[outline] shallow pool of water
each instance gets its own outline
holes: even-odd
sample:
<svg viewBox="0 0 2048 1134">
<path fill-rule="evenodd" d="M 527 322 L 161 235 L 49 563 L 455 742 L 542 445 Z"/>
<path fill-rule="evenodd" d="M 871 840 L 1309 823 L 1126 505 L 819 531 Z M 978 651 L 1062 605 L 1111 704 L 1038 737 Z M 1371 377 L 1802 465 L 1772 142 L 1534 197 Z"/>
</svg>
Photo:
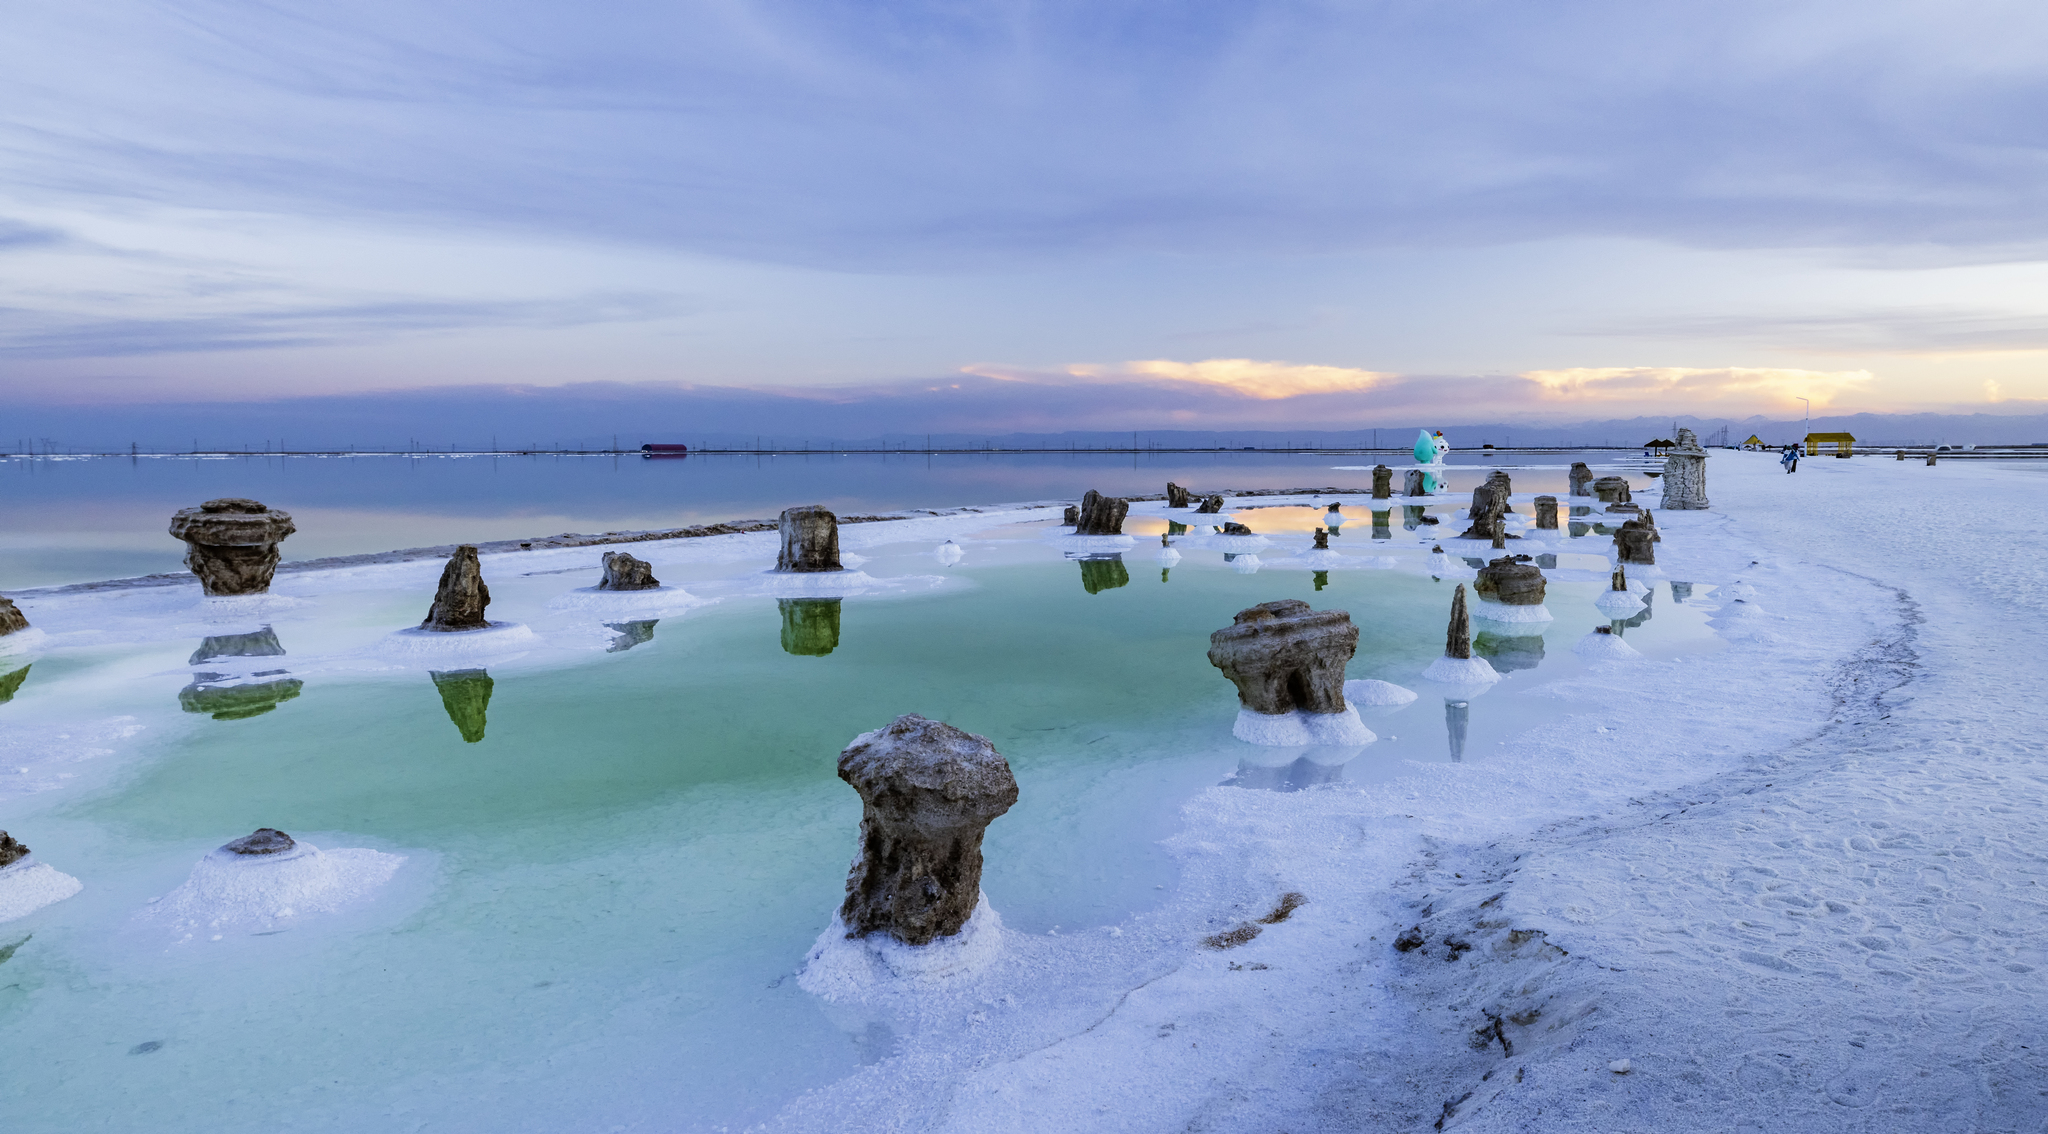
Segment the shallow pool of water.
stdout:
<svg viewBox="0 0 2048 1134">
<path fill-rule="evenodd" d="M 8 1131 L 305 1129 L 705 1129 L 762 1120 L 793 1095 L 887 1054 L 887 1037 L 843 1031 L 790 978 L 840 898 L 861 805 L 835 775 L 836 755 L 857 734 L 914 711 L 990 737 L 1015 768 L 1022 798 L 989 832 L 984 890 L 1009 927 L 1030 933 L 1117 923 L 1161 901 L 1177 874 L 1158 842 L 1178 829 L 1181 803 L 1215 784 L 1288 790 L 1396 777 L 1414 761 L 1483 759 L 1558 708 L 1524 689 L 1583 669 L 1569 647 L 1597 621 L 1597 582 L 1552 582 L 1547 603 L 1558 619 L 1526 634 L 1480 624 L 1479 650 L 1511 675 L 1483 696 L 1447 699 L 1416 676 L 1440 652 L 1452 585 L 1422 569 L 1435 528 L 1406 529 L 1398 503 L 1379 540 L 1368 508 L 1332 542 L 1344 562 L 1321 572 L 1297 565 L 1321 508 L 1237 511 L 1268 541 L 1253 572 L 1188 516 L 1178 564 L 1156 561 L 1162 515 L 1134 515 L 1129 551 L 1075 551 L 1044 521 L 957 529 L 958 564 L 934 556 L 936 541 L 846 530 L 872 586 L 834 600 L 774 594 L 766 540 L 638 545 L 662 579 L 705 601 L 658 614 L 562 607 L 596 579 L 597 548 L 487 557 L 493 617 L 526 623 L 538 636 L 521 651 L 436 661 L 391 654 L 384 636 L 425 613 L 438 562 L 281 579 L 279 606 L 258 618 L 209 614 L 191 587 L 115 592 L 30 607 L 52 641 L 1 703 L 1 822 L 87 889 L 0 932 L 0 1024 L 23 1059 L 0 1087 Z M 1352 754 L 1261 748 L 1234 740 L 1235 695 L 1205 657 L 1209 635 L 1247 605 L 1289 596 L 1349 611 L 1362 634 L 1349 677 L 1380 677 L 1423 692 L 1412 706 L 1366 713 L 1380 741 Z M 327 848 L 362 847 L 407 857 L 368 904 L 253 931 L 177 933 L 146 916 L 209 849 L 265 825 Z M 1705 617 L 1659 584 L 1649 612 L 1622 632 L 1652 658 L 1713 648 Z M 1455 521 L 1447 498 L 1429 506 L 1445 529 Z"/>
</svg>

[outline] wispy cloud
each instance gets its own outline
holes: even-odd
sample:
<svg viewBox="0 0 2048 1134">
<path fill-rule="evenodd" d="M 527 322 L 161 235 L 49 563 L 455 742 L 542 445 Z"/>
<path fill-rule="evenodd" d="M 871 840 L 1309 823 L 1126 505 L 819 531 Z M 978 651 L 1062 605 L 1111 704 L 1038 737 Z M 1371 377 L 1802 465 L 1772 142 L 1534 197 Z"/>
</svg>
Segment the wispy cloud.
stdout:
<svg viewBox="0 0 2048 1134">
<path fill-rule="evenodd" d="M 1875 379 L 1869 371 L 1825 371 L 1767 368 L 1605 367 L 1528 371 L 1519 376 L 1533 385 L 1538 402 L 1581 413 L 1612 405 L 1645 408 L 1668 406 L 1685 413 L 1701 413 L 1737 406 L 1749 413 L 1781 409 L 1801 395 L 1820 405 L 1831 404 L 1843 394 L 1864 389 Z"/>
<path fill-rule="evenodd" d="M 1869 353 L 1936 354 L 2048 350 L 2048 313 L 1956 307 L 1918 306 L 1881 308 L 1837 314 L 1731 314 L 1625 321 L 1590 329 L 1586 333 L 1603 336 L 1623 335 L 1647 338 L 1709 340 L 1760 345 L 1781 350 L 1811 353 Z"/>
<path fill-rule="evenodd" d="M 347 304 L 310 304 L 274 310 L 243 310 L 222 314 L 197 313 L 169 318 L 127 318 L 22 308 L 0 308 L 0 357 L 47 360 L 137 357 L 213 352 L 266 350 L 384 340 L 393 336 L 485 327 L 561 327 L 646 320 L 674 314 L 678 308 L 672 296 L 628 293 L 513 301 L 394 300 Z"/>
<path fill-rule="evenodd" d="M 1219 388 L 1260 400 L 1286 399 L 1311 394 L 1365 391 L 1392 378 L 1392 374 L 1346 367 L 1244 359 L 1209 359 L 1196 361 L 1144 360 L 1115 364 L 1072 364 L 1053 374 L 1039 374 L 1011 367 L 980 365 L 962 368 L 961 372 L 1008 381 L 1034 381 L 1064 383 L 1079 379 L 1095 383 L 1122 384 L 1151 382 L 1178 383 Z"/>
</svg>

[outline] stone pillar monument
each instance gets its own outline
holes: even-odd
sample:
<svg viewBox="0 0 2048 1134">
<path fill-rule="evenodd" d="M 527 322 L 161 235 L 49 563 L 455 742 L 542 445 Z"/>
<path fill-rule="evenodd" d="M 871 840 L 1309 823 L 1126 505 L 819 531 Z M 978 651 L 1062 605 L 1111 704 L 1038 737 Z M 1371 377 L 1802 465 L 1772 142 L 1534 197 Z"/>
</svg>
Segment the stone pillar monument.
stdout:
<svg viewBox="0 0 2048 1134">
<path fill-rule="evenodd" d="M 799 573 L 835 571 L 842 570 L 838 541 L 836 515 L 820 504 L 785 509 L 778 518 L 781 544 L 775 571 Z"/>
<path fill-rule="evenodd" d="M 1709 454 L 1699 445 L 1694 430 L 1682 428 L 1678 431 L 1677 446 L 1667 451 L 1663 478 L 1663 507 L 1668 510 L 1703 510 L 1709 507 L 1705 486 L 1705 461 Z"/>
</svg>

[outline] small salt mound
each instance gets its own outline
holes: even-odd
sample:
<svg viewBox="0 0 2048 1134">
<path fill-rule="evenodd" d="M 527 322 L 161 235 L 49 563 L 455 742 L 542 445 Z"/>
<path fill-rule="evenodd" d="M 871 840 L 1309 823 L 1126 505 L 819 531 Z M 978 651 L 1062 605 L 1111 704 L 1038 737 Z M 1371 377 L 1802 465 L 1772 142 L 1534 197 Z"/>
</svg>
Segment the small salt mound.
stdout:
<svg viewBox="0 0 2048 1134">
<path fill-rule="evenodd" d="M 1462 559 L 1445 552 L 1432 552 L 1428 557 L 1428 569 L 1430 574 L 1439 577 L 1449 577 L 1470 576 L 1476 573 Z"/>
<path fill-rule="evenodd" d="M 1182 558 L 1181 553 L 1169 546 L 1161 549 L 1156 556 L 1156 561 L 1163 565 L 1170 566 L 1179 562 Z"/>
<path fill-rule="evenodd" d="M 1500 680 L 1502 676 L 1483 658 L 1455 659 L 1448 656 L 1442 656 L 1435 660 L 1422 674 L 1423 679 L 1446 685 L 1458 686 L 1491 684 Z"/>
<path fill-rule="evenodd" d="M 841 553 L 840 560 L 842 567 L 850 570 L 858 567 L 869 561 L 868 557 L 847 551 Z"/>
<path fill-rule="evenodd" d="M 1367 707 L 1378 707 L 1408 704 L 1418 699 L 1417 693 L 1390 682 L 1376 679 L 1347 680 L 1342 688 L 1347 703 Z"/>
<path fill-rule="evenodd" d="M 1575 653 L 1590 660 L 1622 660 L 1642 657 L 1641 653 L 1625 642 L 1621 636 L 1597 630 L 1582 637 L 1573 647 Z"/>
<path fill-rule="evenodd" d="M 548 605 L 550 610 L 572 610 L 604 615 L 646 614 L 651 615 L 685 608 L 703 602 L 680 587 L 664 586 L 642 590 L 604 590 L 593 586 L 573 590 L 550 601 Z"/>
<path fill-rule="evenodd" d="M 1135 546 L 1135 538 L 1125 535 L 1083 535 L 1065 534 L 1066 529 L 1060 529 L 1049 541 L 1063 551 L 1081 553 L 1125 550 Z"/>
<path fill-rule="evenodd" d="M 882 932 L 862 938 L 848 938 L 846 926 L 837 913 L 811 949 L 798 976 L 799 987 L 829 1001 L 844 1001 L 892 991 L 928 988 L 982 970 L 1001 952 L 1003 930 L 1001 920 L 989 905 L 984 892 L 960 933 L 936 939 L 924 946 L 909 946 Z"/>
<path fill-rule="evenodd" d="M 946 566 L 957 564 L 964 556 L 964 549 L 949 539 L 934 550 L 934 556 L 941 565 Z"/>
<path fill-rule="evenodd" d="M 1292 558 L 1300 565 L 1313 570 L 1327 570 L 1347 565 L 1347 561 L 1341 553 L 1328 549 L 1311 549 L 1296 552 Z"/>
<path fill-rule="evenodd" d="M 242 855 L 222 848 L 212 851 L 195 866 L 187 881 L 146 910 L 143 916 L 186 934 L 232 930 L 261 931 L 300 916 L 334 912 L 365 900 L 391 878 L 406 857 L 358 848 L 325 851 L 302 841 L 289 850 L 274 854 Z"/>
<path fill-rule="evenodd" d="M 22 860 L 0 870 L 0 922 L 11 921 L 77 894 L 83 887 L 80 881 L 45 864 Z"/>
<path fill-rule="evenodd" d="M 878 589 L 888 585 L 884 581 L 857 570 L 847 569 L 839 571 L 813 572 L 790 572 L 764 571 L 758 577 L 760 590 L 767 594 L 782 597 L 840 597 Z"/>
<path fill-rule="evenodd" d="M 486 627 L 478 630 L 445 632 L 428 630 L 422 627 L 411 627 L 388 634 L 378 645 L 380 652 L 388 655 L 436 660 L 481 656 L 530 648 L 540 640 L 526 624 L 511 622 L 492 622 Z"/>
<path fill-rule="evenodd" d="M 8 635 L 0 636 L 0 655 L 23 653 L 39 648 L 47 643 L 47 634 L 41 629 L 33 626 Z"/>
<path fill-rule="evenodd" d="M 1294 710 L 1284 714 L 1266 714 L 1240 709 L 1233 731 L 1234 737 L 1252 744 L 1279 747 L 1318 745 L 1358 746 L 1376 742 L 1377 736 L 1363 724 L 1356 709 L 1348 706 L 1342 713 L 1322 714 Z"/>
<path fill-rule="evenodd" d="M 1596 608 L 1613 617 L 1627 617 L 1643 609 L 1645 605 L 1634 593 L 1627 591 L 1615 591 L 1609 590 L 1602 593 L 1595 601 Z"/>
<path fill-rule="evenodd" d="M 1258 556 L 1253 554 L 1241 554 L 1231 561 L 1230 565 L 1234 571 L 1240 574 L 1252 574 L 1257 572 L 1263 565 Z"/>
<path fill-rule="evenodd" d="M 1527 605 L 1512 605 L 1482 600 L 1471 607 L 1472 616 L 1497 623 L 1518 625 L 1553 621 L 1554 617 L 1543 604 Z"/>
</svg>

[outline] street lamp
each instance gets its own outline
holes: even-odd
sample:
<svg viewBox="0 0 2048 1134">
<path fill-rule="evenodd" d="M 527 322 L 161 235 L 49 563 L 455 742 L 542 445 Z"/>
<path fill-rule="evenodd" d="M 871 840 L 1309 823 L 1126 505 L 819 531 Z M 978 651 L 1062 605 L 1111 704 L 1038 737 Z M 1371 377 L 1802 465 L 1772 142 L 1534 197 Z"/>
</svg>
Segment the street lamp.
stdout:
<svg viewBox="0 0 2048 1134">
<path fill-rule="evenodd" d="M 1811 425 L 1810 400 L 1806 398 L 1796 398 L 1806 404 L 1806 428 L 1809 435 L 1811 434 Z M 1806 440 L 1803 438 L 1802 443 Z"/>
</svg>

